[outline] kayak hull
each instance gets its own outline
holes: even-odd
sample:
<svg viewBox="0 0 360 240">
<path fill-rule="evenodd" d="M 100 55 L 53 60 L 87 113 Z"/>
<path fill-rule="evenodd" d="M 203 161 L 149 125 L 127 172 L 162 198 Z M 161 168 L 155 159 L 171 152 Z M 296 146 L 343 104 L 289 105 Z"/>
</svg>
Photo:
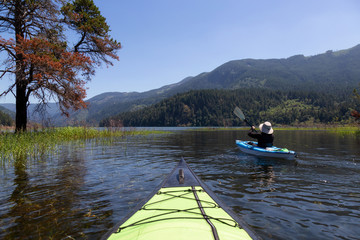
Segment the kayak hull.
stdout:
<svg viewBox="0 0 360 240">
<path fill-rule="evenodd" d="M 248 154 L 264 157 L 271 158 L 278 158 L 290 160 L 294 160 L 296 156 L 296 152 L 282 148 L 275 147 L 267 148 L 261 148 L 256 146 L 257 142 L 251 141 L 246 141 L 236 140 L 236 143 L 240 150 Z"/>
<path fill-rule="evenodd" d="M 140 240 L 145 239 L 149 240 L 154 239 L 172 239 L 181 240 L 204 239 L 260 239 L 252 229 L 230 209 L 217 198 L 214 194 L 195 174 L 189 167 L 183 158 L 179 163 L 158 188 L 147 198 L 137 206 L 134 210 L 102 238 L 105 239 L 135 239 Z"/>
</svg>

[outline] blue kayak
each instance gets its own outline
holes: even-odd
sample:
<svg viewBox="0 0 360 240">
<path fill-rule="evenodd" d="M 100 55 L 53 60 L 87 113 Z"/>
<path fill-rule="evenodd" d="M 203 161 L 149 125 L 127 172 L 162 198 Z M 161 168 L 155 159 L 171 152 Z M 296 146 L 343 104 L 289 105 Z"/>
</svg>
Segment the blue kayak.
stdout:
<svg viewBox="0 0 360 240">
<path fill-rule="evenodd" d="M 239 146 L 240 150 L 244 152 L 249 154 L 258 156 L 276 158 L 280 158 L 289 160 L 293 160 L 296 156 L 296 152 L 289 150 L 285 148 L 279 148 L 274 146 L 272 147 L 262 148 L 257 146 L 257 142 L 251 141 L 246 141 L 236 140 L 236 144 Z"/>
</svg>

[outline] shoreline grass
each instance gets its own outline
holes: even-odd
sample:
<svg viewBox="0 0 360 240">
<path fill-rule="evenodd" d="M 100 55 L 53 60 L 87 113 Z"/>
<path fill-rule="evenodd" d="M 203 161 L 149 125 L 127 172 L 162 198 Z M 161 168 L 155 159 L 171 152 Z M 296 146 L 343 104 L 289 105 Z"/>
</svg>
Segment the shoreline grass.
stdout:
<svg viewBox="0 0 360 240">
<path fill-rule="evenodd" d="M 112 143 L 114 138 L 139 135 L 159 134 L 165 132 L 158 131 L 136 130 L 124 130 L 121 128 L 111 128 L 100 130 L 94 128 L 82 127 L 65 127 L 61 128 L 51 128 L 43 129 L 40 131 L 31 131 L 20 133 L 5 132 L 0 134 L 0 155 L 1 161 L 9 160 L 8 161 L 20 159 L 35 158 L 42 156 L 55 150 L 58 145 L 64 143 L 74 141 L 82 141 L 93 140 L 100 141 L 107 144 Z"/>
</svg>

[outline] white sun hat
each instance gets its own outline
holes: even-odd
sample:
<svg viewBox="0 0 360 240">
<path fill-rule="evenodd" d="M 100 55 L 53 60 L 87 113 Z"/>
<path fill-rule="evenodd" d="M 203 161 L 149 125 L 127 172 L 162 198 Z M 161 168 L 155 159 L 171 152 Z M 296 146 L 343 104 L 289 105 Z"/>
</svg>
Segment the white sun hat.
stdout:
<svg viewBox="0 0 360 240">
<path fill-rule="evenodd" d="M 271 123 L 267 121 L 259 125 L 259 129 L 262 130 L 260 131 L 266 134 L 271 134 L 273 133 L 273 129 Z"/>
</svg>

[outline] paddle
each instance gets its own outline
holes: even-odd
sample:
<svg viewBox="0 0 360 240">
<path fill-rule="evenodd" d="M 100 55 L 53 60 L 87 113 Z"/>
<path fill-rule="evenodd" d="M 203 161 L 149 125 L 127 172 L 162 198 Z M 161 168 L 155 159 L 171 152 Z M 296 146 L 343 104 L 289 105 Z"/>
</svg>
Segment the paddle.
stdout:
<svg viewBox="0 0 360 240">
<path fill-rule="evenodd" d="M 236 106 L 234 110 L 234 114 L 246 123 L 251 127 L 254 126 L 250 123 L 249 123 L 244 114 L 240 108 Z M 255 129 L 253 130 L 256 132 L 258 132 Z"/>
</svg>

